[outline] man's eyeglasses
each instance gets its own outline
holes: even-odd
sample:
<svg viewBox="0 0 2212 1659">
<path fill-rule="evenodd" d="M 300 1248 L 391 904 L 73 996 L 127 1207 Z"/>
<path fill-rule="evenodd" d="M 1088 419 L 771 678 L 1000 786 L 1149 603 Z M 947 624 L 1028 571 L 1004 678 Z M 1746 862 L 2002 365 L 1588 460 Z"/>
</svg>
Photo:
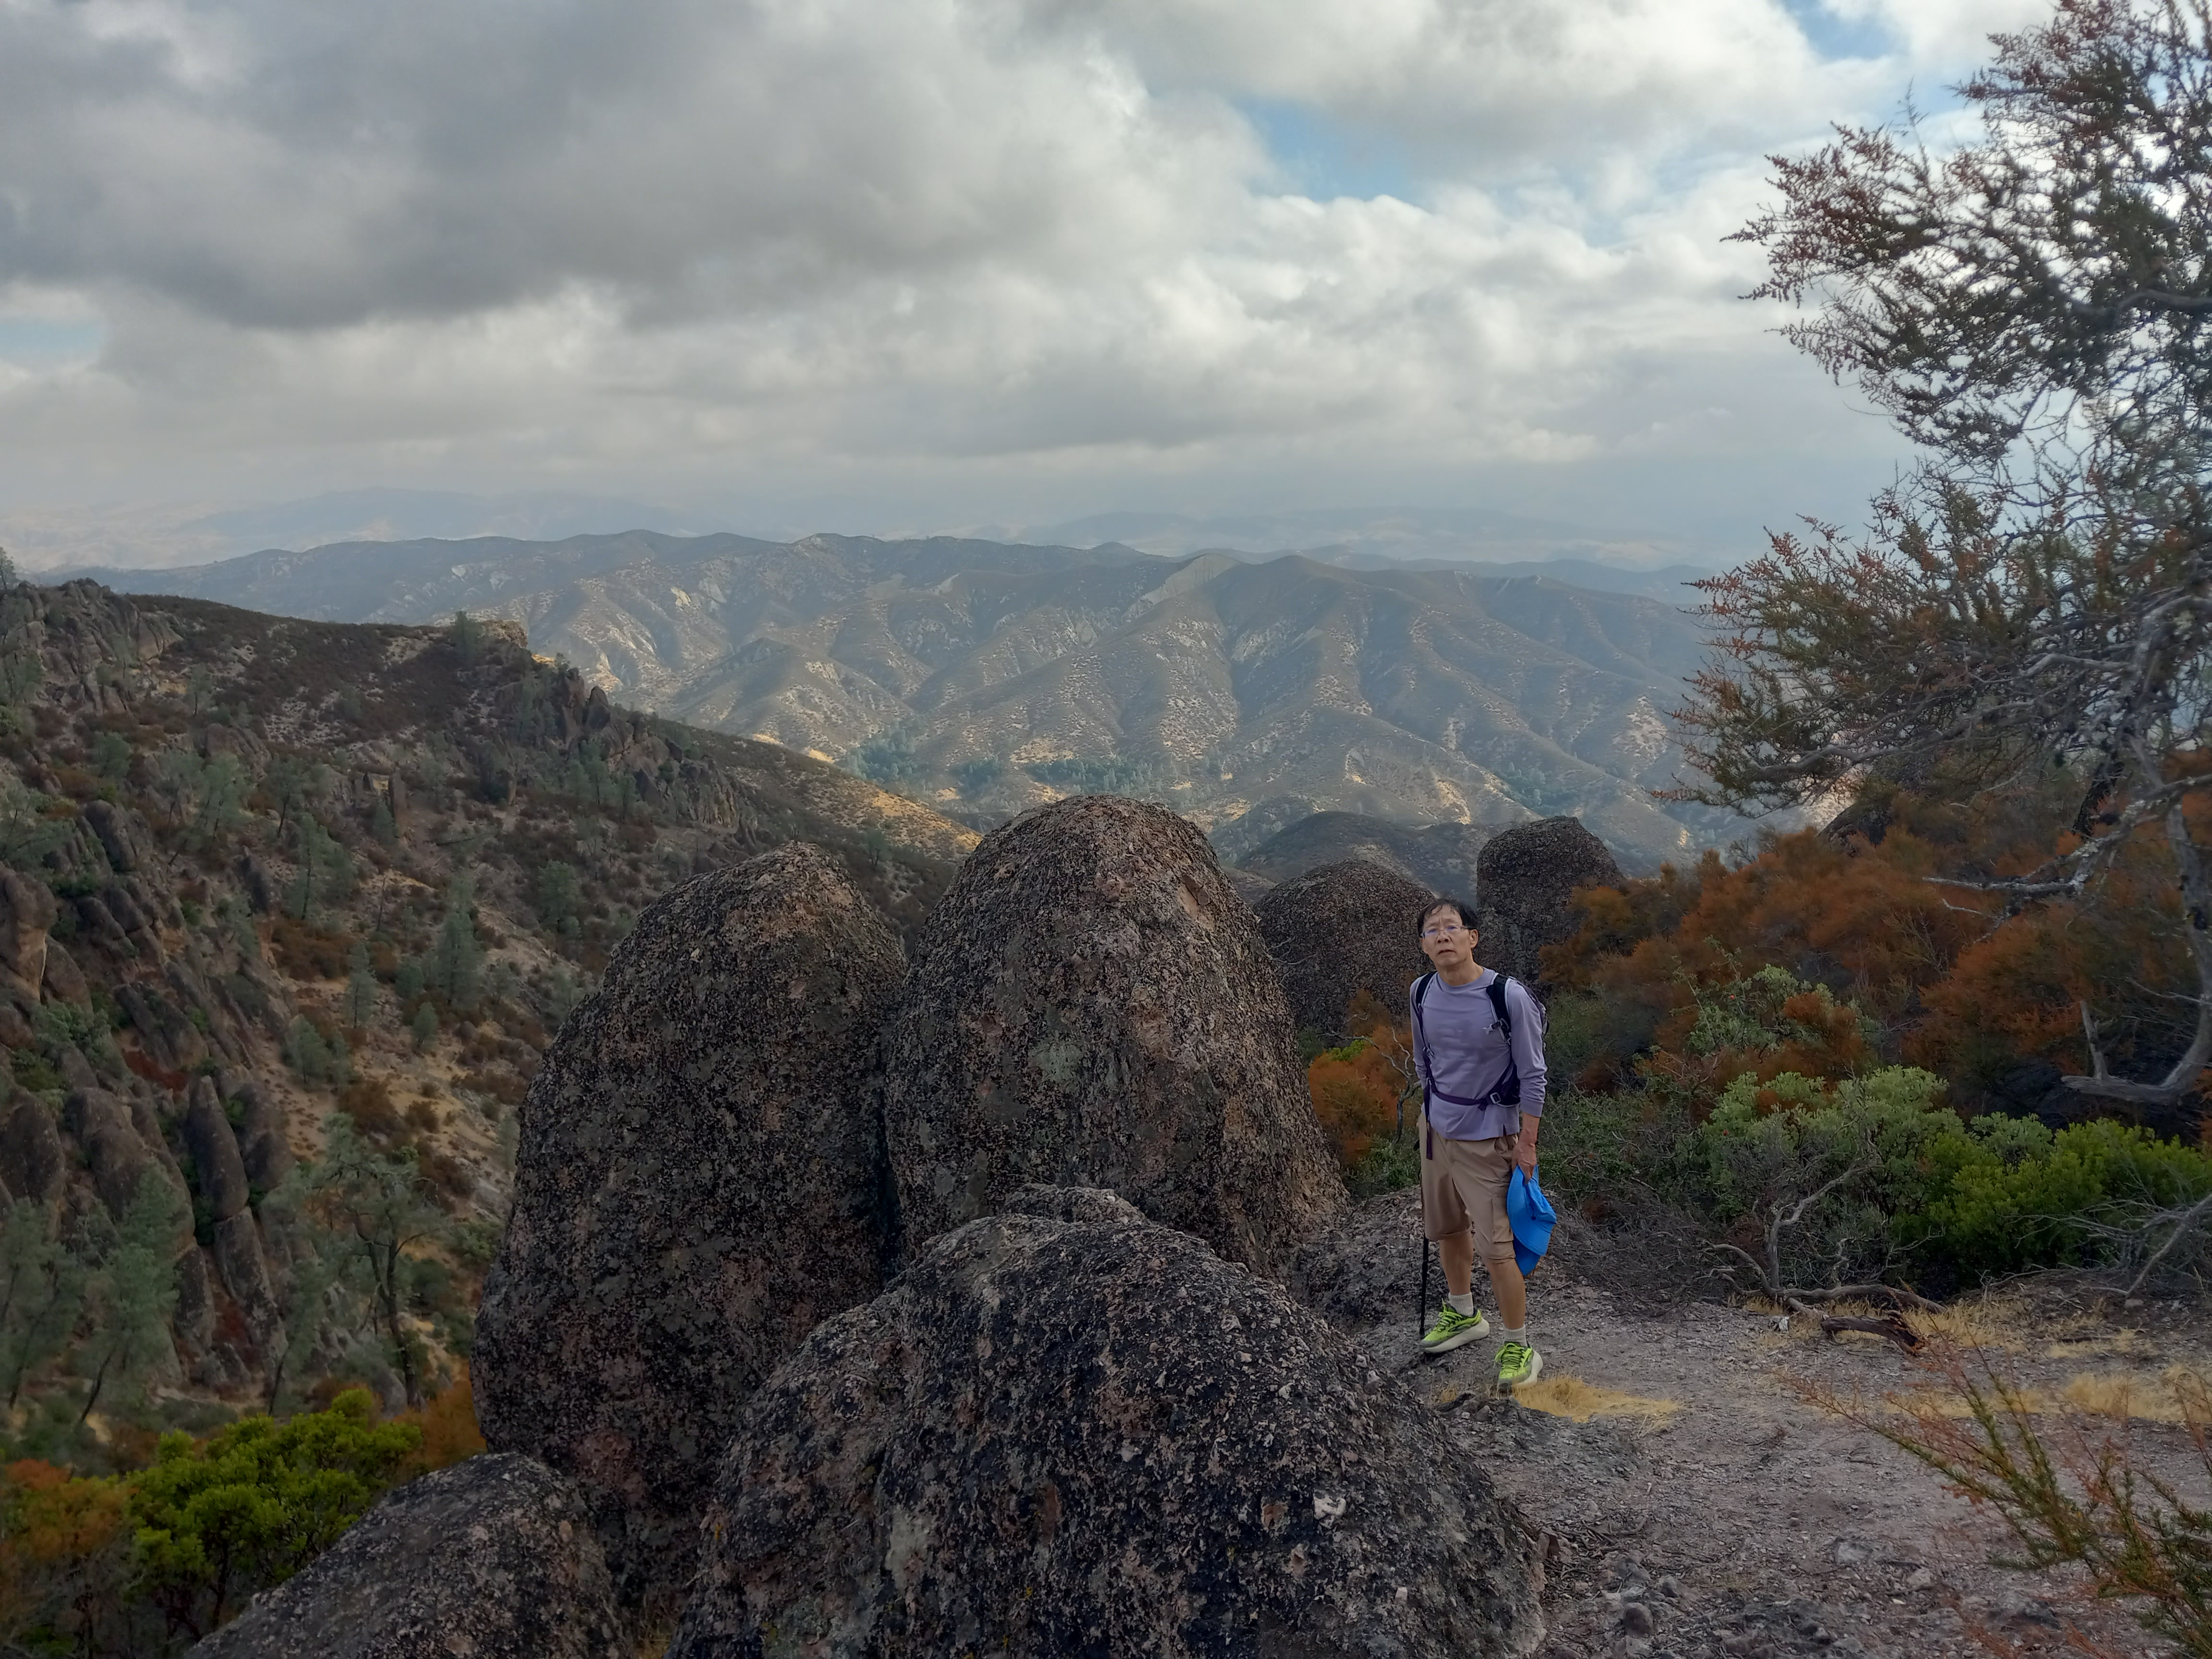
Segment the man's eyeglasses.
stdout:
<svg viewBox="0 0 2212 1659">
<path fill-rule="evenodd" d="M 1467 932 L 1462 923 L 1454 922 L 1431 926 L 1425 928 L 1423 933 L 1423 938 L 1442 938 Z"/>
</svg>

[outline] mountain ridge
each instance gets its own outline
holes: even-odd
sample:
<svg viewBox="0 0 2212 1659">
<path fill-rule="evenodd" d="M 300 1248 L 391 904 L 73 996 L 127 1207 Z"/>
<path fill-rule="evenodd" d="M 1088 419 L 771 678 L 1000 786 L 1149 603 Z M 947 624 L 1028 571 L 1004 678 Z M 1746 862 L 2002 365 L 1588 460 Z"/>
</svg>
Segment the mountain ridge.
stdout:
<svg viewBox="0 0 2212 1659">
<path fill-rule="evenodd" d="M 1561 581 L 1545 566 L 1358 568 L 1291 554 L 1259 561 L 1220 550 L 1164 559 L 1113 542 L 1081 549 L 940 537 L 901 541 L 823 534 L 783 544 L 732 535 L 686 538 L 641 532 L 533 544 L 506 538 L 337 545 L 169 571 L 111 574 L 144 592 L 185 592 L 264 611 L 421 625 L 462 609 L 520 622 L 538 651 L 565 656 L 611 695 L 702 726 L 760 738 L 842 763 L 977 826 L 1081 789 L 1109 788 L 1158 798 L 1218 835 L 1267 802 L 1355 811 L 1413 824 L 1449 819 L 1497 825 L 1567 811 L 1584 817 L 1633 864 L 1649 866 L 1739 833 L 1734 821 L 1653 800 L 1680 762 L 1663 715 L 1705 654 L 1705 635 L 1679 604 Z"/>
</svg>

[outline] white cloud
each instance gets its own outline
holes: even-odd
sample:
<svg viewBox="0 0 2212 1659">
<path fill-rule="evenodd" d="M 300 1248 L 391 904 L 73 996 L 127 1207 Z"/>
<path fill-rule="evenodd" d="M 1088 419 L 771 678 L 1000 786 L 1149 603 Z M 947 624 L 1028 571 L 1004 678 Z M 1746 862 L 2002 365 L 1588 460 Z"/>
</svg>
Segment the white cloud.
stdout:
<svg viewBox="0 0 2212 1659">
<path fill-rule="evenodd" d="M 1771 0 L 491 0 L 465 7 L 430 0 L 0 0 L 0 289 L 105 326 L 97 362 L 19 361 L 0 380 L 0 484 L 68 477 L 82 493 L 290 491 L 379 480 L 504 487 L 554 478 L 621 490 L 821 490 L 887 502 L 961 499 L 971 518 L 1057 489 L 1293 490 L 1521 476 L 1670 455 L 1738 479 L 1767 447 L 1793 481 L 1817 464 L 1774 413 L 1844 432 L 1841 405 L 1732 298 L 1753 279 L 1747 250 L 1719 242 L 1759 199 L 1762 151 L 1817 138 L 1826 119 L 1884 113 L 1913 78 L 1956 76 L 1984 29 L 2034 15 L 2017 3 L 1828 0 L 1897 44 L 1887 58 L 1828 60 Z M 1255 109 L 1291 108 L 1324 141 L 1366 133 L 1402 156 L 1403 198 L 1294 194 Z M 1864 465 L 1869 440 L 1830 437 L 1837 467 Z"/>
</svg>

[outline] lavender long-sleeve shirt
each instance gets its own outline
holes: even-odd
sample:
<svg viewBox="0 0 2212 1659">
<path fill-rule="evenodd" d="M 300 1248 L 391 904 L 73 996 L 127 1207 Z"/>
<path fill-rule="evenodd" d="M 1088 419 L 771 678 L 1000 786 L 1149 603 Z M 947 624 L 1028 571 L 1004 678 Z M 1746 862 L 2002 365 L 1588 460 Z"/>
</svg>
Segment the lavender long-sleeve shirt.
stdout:
<svg viewBox="0 0 2212 1659">
<path fill-rule="evenodd" d="M 1427 1097 L 1425 1114 L 1435 1132 L 1452 1139 L 1484 1139 L 1516 1132 L 1518 1115 L 1542 1116 L 1547 1085 L 1542 1009 L 1520 981 L 1509 979 L 1505 994 L 1511 1029 L 1511 1060 L 1518 1069 L 1521 1103 L 1464 1107 L 1437 1097 L 1439 1091 L 1474 1102 L 1484 1098 L 1504 1079 L 1508 1058 L 1507 1043 L 1498 1030 L 1487 988 L 1498 975 L 1487 969 L 1466 986 L 1449 986 L 1439 976 L 1429 977 L 1418 1012 L 1417 1070 Z"/>
</svg>

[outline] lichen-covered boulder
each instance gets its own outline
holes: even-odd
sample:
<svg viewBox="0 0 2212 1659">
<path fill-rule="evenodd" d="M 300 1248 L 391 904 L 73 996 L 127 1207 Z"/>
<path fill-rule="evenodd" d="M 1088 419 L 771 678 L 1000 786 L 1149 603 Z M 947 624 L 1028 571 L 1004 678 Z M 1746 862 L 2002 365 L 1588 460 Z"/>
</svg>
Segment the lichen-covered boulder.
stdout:
<svg viewBox="0 0 2212 1659">
<path fill-rule="evenodd" d="M 245 1613 L 191 1649 L 196 1659 L 605 1659 L 637 1650 L 611 1599 L 610 1576 L 580 1496 L 571 1484 L 533 1459 L 489 1453 L 421 1477 L 393 1492 L 301 1572 L 258 1598 Z"/>
<path fill-rule="evenodd" d="M 1303 1240 L 1328 1227 L 1345 1205 L 1345 1193 L 1313 1114 L 1278 981 L 1252 911 L 1230 888 L 1201 833 L 1159 807 L 1102 795 L 1066 799 L 1020 817 L 984 838 L 930 917 L 884 1049 L 884 1121 L 906 1250 L 1000 1206 L 1007 1192 L 1030 1182 L 1109 1188 L 1158 1221 L 1198 1234 L 1227 1256 L 1280 1276 Z"/>
<path fill-rule="evenodd" d="M 583 1483 L 626 1598 L 647 1598 L 689 1569 L 696 1522 L 746 1397 L 819 1321 L 870 1298 L 880 1286 L 885 1241 L 879 1135 L 868 1103 L 870 1047 L 904 969 L 901 947 L 888 925 L 825 854 L 795 842 L 686 884 L 647 908 L 610 963 L 601 988 L 562 1027 L 523 1105 L 512 1216 L 483 1294 L 472 1362 L 476 1410 L 491 1446 L 534 1455 Z"/>
<path fill-rule="evenodd" d="M 1443 1287 L 1434 1272 L 1427 1278 L 1428 1307 L 1422 1306 L 1423 1251 L 1431 1249 L 1422 1232 L 1419 1190 L 1410 1188 L 1377 1194 L 1353 1206 L 1336 1227 L 1310 1243 L 1302 1253 L 1286 1286 L 1298 1301 L 1340 1330 L 1356 1334 L 1393 1323 L 1408 1340 L 1421 1328 Z"/>
<path fill-rule="evenodd" d="M 1255 902 L 1255 910 L 1277 967 L 1295 1024 L 1336 1040 L 1350 1035 L 1346 1010 L 1359 992 L 1366 991 L 1394 1018 L 1403 1018 L 1407 986 L 1428 966 L 1417 940 L 1418 912 L 1435 896 L 1397 872 L 1356 858 L 1318 867 L 1272 889 Z"/>
<path fill-rule="evenodd" d="M 1531 1540 L 1429 1407 L 1276 1285 L 1225 1261 L 1191 1236 L 1139 1221 L 1085 1224 L 1003 1213 L 945 1234 L 874 1302 L 823 1325 L 752 1399 L 709 1514 L 698 1581 L 668 1659 L 721 1659 L 769 1651 L 833 1659 L 952 1653 L 1287 1656 L 1440 1659 L 1527 1653 L 1542 1637 Z"/>
<path fill-rule="evenodd" d="M 1480 940 L 1477 954 L 1483 964 L 1531 984 L 1541 983 L 1540 950 L 1571 937 L 1580 924 L 1570 902 L 1575 890 L 1587 886 L 1617 886 L 1626 878 L 1612 853 L 1601 840 L 1574 817 L 1559 816 L 1502 830 L 1485 844 L 1479 857 L 1476 899 Z"/>
</svg>

